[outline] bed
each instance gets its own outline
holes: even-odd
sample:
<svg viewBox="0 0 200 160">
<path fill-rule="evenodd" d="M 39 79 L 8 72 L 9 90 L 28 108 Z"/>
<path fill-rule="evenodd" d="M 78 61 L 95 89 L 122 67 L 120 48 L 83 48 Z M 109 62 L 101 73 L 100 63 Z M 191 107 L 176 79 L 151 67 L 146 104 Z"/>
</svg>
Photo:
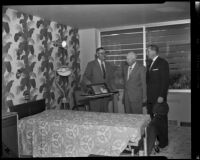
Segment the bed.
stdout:
<svg viewBox="0 0 200 160">
<path fill-rule="evenodd" d="M 129 142 L 137 146 L 139 141 L 145 133 L 145 127 L 149 124 L 150 119 L 149 115 L 130 114 L 112 113 L 87 112 L 85 111 L 61 110 L 46 110 L 36 114 L 21 118 L 18 123 L 19 145 L 19 151 L 21 155 L 30 155 L 34 157 L 86 157 L 92 154 L 94 155 L 107 156 L 119 156 L 126 147 Z"/>
</svg>

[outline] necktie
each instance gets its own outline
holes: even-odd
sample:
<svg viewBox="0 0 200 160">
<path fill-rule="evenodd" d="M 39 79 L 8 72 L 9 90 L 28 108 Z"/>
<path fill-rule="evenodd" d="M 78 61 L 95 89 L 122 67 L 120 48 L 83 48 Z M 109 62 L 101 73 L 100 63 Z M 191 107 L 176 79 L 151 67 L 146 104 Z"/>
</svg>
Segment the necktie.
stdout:
<svg viewBox="0 0 200 160">
<path fill-rule="evenodd" d="M 128 69 L 127 80 L 129 79 L 130 74 L 132 70 L 132 67 L 129 66 Z"/>
<path fill-rule="evenodd" d="M 101 62 L 101 66 L 103 74 L 103 78 L 105 79 L 106 78 L 106 74 L 105 69 L 103 62 Z"/>
</svg>

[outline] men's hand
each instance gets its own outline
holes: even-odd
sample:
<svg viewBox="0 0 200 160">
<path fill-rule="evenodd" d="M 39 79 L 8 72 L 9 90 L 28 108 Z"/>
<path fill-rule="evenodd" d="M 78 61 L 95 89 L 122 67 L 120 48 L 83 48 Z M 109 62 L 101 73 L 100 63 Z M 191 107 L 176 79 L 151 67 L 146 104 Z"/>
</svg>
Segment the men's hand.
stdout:
<svg viewBox="0 0 200 160">
<path fill-rule="evenodd" d="M 163 97 L 158 97 L 157 101 L 158 103 L 162 103 L 164 101 Z"/>
<path fill-rule="evenodd" d="M 147 99 L 145 98 L 144 97 L 142 102 L 145 103 L 147 102 Z"/>
<path fill-rule="evenodd" d="M 116 95 L 118 102 L 120 98 L 119 99 L 120 95 L 118 92 Z"/>
<path fill-rule="evenodd" d="M 114 96 L 117 101 L 119 101 L 119 93 L 116 93 Z"/>
<path fill-rule="evenodd" d="M 87 80 L 85 81 L 86 85 L 91 85 L 92 84 L 91 81 Z"/>
<path fill-rule="evenodd" d="M 147 114 L 147 107 L 145 106 L 141 109 L 143 109 L 143 114 Z"/>
</svg>

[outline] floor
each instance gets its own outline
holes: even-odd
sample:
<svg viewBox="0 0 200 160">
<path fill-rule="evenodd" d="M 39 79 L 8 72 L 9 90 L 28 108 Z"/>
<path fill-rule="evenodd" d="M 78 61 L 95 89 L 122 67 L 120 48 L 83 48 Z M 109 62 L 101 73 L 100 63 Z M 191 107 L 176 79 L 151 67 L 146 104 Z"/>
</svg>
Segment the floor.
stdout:
<svg viewBox="0 0 200 160">
<path fill-rule="evenodd" d="M 169 125 L 169 144 L 167 147 L 160 151 L 160 153 L 154 154 L 149 155 L 151 156 L 164 156 L 168 158 L 169 159 L 191 159 L 191 127 L 182 127 L 173 125 Z"/>
</svg>

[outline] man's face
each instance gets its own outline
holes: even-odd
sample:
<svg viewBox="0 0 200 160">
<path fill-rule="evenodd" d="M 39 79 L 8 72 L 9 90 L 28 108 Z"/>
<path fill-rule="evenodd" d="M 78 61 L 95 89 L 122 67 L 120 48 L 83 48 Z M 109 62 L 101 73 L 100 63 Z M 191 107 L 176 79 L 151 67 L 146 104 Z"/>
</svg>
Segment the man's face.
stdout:
<svg viewBox="0 0 200 160">
<path fill-rule="evenodd" d="M 97 54 L 98 54 L 98 58 L 102 61 L 104 61 L 106 57 L 105 52 L 106 51 L 102 49 L 100 50 L 99 50 Z"/>
<path fill-rule="evenodd" d="M 147 54 L 148 58 L 152 59 L 156 56 L 156 52 L 153 50 L 150 49 L 152 48 L 147 48 Z"/>
<path fill-rule="evenodd" d="M 132 54 L 128 54 L 127 57 L 126 62 L 127 60 L 128 65 L 130 66 L 134 63 L 136 62 L 136 56 Z"/>
</svg>

